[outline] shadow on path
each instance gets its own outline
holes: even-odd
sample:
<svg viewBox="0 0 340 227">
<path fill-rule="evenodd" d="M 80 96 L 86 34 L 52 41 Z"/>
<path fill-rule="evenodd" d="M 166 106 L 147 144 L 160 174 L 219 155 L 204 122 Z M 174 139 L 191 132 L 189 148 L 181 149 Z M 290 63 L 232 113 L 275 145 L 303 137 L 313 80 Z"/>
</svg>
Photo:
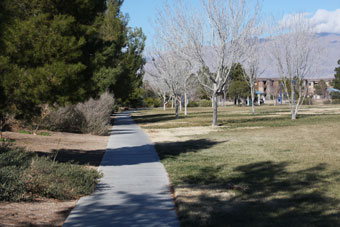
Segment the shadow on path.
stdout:
<svg viewBox="0 0 340 227">
<path fill-rule="evenodd" d="M 66 227 L 67 226 L 79 226 L 78 220 L 81 219 L 83 223 L 96 223 L 91 226 L 118 226 L 122 227 L 153 226 L 177 226 L 177 221 L 172 217 L 162 216 L 164 210 L 173 210 L 173 200 L 164 199 L 164 196 L 151 192 L 147 193 L 133 194 L 121 191 L 116 192 L 112 192 L 112 195 L 117 202 L 114 204 L 104 204 L 102 196 L 103 193 L 110 193 L 111 187 L 102 185 L 98 187 L 91 201 L 85 201 L 85 205 L 83 205 L 82 209 L 87 210 L 91 210 L 91 215 L 89 216 L 85 213 L 78 210 L 72 214 L 78 218 L 68 220 Z M 164 193 L 168 193 L 165 189 Z"/>
</svg>

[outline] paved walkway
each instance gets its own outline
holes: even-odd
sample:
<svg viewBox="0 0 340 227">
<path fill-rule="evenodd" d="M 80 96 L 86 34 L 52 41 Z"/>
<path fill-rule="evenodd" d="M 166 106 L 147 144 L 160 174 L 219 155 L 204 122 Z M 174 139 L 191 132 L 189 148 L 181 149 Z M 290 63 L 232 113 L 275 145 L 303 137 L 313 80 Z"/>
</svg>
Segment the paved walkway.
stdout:
<svg viewBox="0 0 340 227">
<path fill-rule="evenodd" d="M 109 140 L 108 145 L 99 169 L 103 172 L 104 176 L 92 195 L 81 198 L 67 219 L 63 226 L 65 227 L 74 226 L 117 226 L 121 227 L 126 226 L 132 227 L 137 226 L 165 226 L 178 227 L 179 225 L 169 187 L 169 179 L 163 165 L 159 162 L 159 158 L 154 147 L 145 133 L 132 120 L 127 111 L 116 116 L 115 123 Z"/>
</svg>

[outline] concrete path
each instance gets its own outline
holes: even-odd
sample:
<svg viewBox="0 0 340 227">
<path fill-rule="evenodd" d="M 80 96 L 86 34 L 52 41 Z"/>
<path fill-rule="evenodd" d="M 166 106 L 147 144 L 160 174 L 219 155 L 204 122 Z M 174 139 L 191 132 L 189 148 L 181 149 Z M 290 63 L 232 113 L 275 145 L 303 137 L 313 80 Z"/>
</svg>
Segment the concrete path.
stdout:
<svg viewBox="0 0 340 227">
<path fill-rule="evenodd" d="M 175 227 L 179 226 L 169 186 L 169 179 L 164 167 L 160 162 L 154 147 L 145 133 L 132 121 L 128 111 L 117 115 L 115 121 L 105 154 L 99 168 L 103 172 L 104 176 L 92 195 L 81 198 L 67 219 L 63 226 L 65 227 L 74 226 L 102 226 L 127 226 L 131 227 L 138 226 L 168 226 Z"/>
</svg>

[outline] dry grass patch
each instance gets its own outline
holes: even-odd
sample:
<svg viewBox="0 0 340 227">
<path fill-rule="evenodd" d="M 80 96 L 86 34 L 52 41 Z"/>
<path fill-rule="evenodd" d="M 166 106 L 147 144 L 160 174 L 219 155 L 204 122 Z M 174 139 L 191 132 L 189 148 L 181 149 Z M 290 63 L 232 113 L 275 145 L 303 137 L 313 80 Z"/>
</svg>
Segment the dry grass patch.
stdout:
<svg viewBox="0 0 340 227">
<path fill-rule="evenodd" d="M 144 126 L 151 135 L 151 139 L 155 142 L 156 148 L 169 174 L 175 189 L 176 201 L 182 226 L 307 226 L 340 226 L 339 212 L 340 208 L 340 156 L 339 152 L 340 142 L 340 115 L 334 115 L 338 108 L 322 107 L 305 107 L 310 113 L 302 116 L 295 121 L 290 121 L 289 116 L 271 117 L 276 109 L 284 114 L 290 110 L 280 107 L 260 107 L 255 117 L 247 114 L 248 108 L 243 109 L 245 113 L 239 116 L 233 115 L 232 111 L 242 111 L 242 108 L 221 108 L 220 121 L 224 127 L 211 130 L 211 127 L 190 127 L 184 130 L 183 125 L 165 124 L 171 120 L 165 119 L 156 121 L 164 123 L 158 128 Z M 196 125 L 200 121 L 203 125 L 211 121 L 210 108 L 200 109 L 189 117 L 181 117 L 191 125 Z M 160 115 L 160 110 L 147 110 L 145 120 L 154 119 L 151 114 Z M 319 114 L 314 114 L 319 108 L 326 112 Z M 139 121 L 143 120 L 143 112 L 140 112 Z M 163 138 L 163 133 L 171 135 Z"/>
<path fill-rule="evenodd" d="M 207 134 L 214 131 L 219 131 L 220 129 L 207 126 L 208 127 L 183 127 L 179 128 L 161 129 L 145 129 L 145 131 L 153 142 L 155 143 L 159 142 L 163 142 L 167 141 L 168 142 L 185 141 L 190 140 L 190 137 L 194 135 L 202 135 Z"/>
</svg>

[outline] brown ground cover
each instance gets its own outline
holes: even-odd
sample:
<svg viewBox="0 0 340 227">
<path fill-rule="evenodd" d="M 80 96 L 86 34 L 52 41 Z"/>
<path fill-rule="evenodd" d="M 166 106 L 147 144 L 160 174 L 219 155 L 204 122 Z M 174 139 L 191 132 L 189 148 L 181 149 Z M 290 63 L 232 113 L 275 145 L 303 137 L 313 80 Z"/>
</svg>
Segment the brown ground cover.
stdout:
<svg viewBox="0 0 340 227">
<path fill-rule="evenodd" d="M 50 156 L 60 162 L 65 162 L 69 161 L 81 164 L 82 165 L 86 165 L 90 168 L 97 168 L 99 165 L 106 148 L 108 136 L 98 136 L 83 134 L 66 133 L 56 132 L 48 132 L 49 136 L 34 135 L 15 132 L 6 132 L 2 135 L 6 138 L 15 139 L 13 146 L 19 146 L 43 156 Z M 53 199 L 39 198 L 32 202 L 21 202 L 17 203 L 11 202 L 0 202 L 0 226 L 61 226 L 72 209 L 78 200 L 64 201 L 55 200 Z"/>
</svg>

